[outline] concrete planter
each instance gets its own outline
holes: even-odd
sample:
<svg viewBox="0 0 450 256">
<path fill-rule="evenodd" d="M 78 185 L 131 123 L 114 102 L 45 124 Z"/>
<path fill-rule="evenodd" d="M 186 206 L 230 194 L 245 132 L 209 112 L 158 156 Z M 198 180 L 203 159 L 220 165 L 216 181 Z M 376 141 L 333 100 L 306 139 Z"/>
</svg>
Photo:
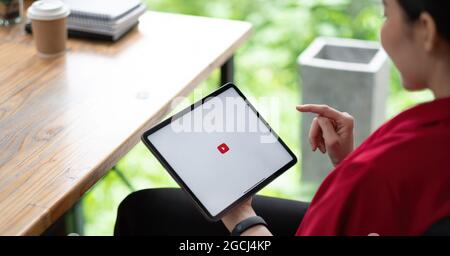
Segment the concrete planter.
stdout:
<svg viewBox="0 0 450 256">
<path fill-rule="evenodd" d="M 390 73 L 390 67 L 387 55 L 378 43 L 358 40 L 331 38 L 318 38 L 301 54 L 298 60 L 301 75 L 302 103 L 309 103 L 326 104 L 341 111 L 350 113 L 356 120 L 355 135 L 355 146 L 359 145 L 374 130 L 385 120 L 385 109 L 388 93 Z M 301 133 L 302 143 L 302 182 L 314 184 L 319 184 L 333 168 L 327 155 L 311 151 L 308 136 L 310 125 L 314 115 L 310 114 L 302 114 L 302 129 Z"/>
</svg>

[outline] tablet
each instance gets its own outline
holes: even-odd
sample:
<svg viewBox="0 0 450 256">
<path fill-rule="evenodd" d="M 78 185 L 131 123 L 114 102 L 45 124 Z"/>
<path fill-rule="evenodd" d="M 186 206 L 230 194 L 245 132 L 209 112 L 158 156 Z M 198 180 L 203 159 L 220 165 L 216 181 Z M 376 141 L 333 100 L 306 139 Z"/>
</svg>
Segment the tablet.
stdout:
<svg viewBox="0 0 450 256">
<path fill-rule="evenodd" d="M 208 220 L 217 221 L 229 210 L 261 189 L 296 163 L 297 159 L 293 153 L 260 115 L 236 86 L 229 83 L 175 115 L 158 124 L 143 134 L 142 139 L 144 143 L 181 187 L 185 190 Z"/>
</svg>

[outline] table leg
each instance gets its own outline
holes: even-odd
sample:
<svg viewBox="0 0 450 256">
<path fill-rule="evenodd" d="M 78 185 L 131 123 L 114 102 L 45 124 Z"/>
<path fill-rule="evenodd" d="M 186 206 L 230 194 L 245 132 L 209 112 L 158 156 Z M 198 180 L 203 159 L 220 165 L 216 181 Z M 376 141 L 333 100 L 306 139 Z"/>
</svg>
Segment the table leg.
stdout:
<svg viewBox="0 0 450 256">
<path fill-rule="evenodd" d="M 79 201 L 62 216 L 51 225 L 47 230 L 42 233 L 42 236 L 65 236 L 70 234 L 74 234 L 83 235 L 84 233 L 84 223 L 83 202 L 82 204 L 83 197 Z"/>
<path fill-rule="evenodd" d="M 221 66 L 221 70 L 220 85 L 218 86 L 221 86 L 229 82 L 234 83 L 234 56 L 232 56 Z"/>
<path fill-rule="evenodd" d="M 116 167 L 118 166 L 113 166 L 111 170 L 115 172 L 123 183 L 129 188 L 131 192 L 137 191 L 136 190 L 129 180 L 127 179 L 121 170 Z"/>
<path fill-rule="evenodd" d="M 84 233 L 84 223 L 83 202 L 83 198 L 82 198 L 71 208 L 60 218 L 50 227 L 41 235 L 48 236 L 64 236 L 73 233 L 81 235 L 85 234 Z M 116 173 L 121 181 L 129 188 L 131 192 L 136 191 L 134 187 L 130 182 L 125 176 L 121 170 L 116 167 L 118 166 L 112 166 L 111 171 Z"/>
<path fill-rule="evenodd" d="M 75 233 L 80 235 L 84 235 L 84 222 L 83 203 L 82 199 L 76 203 L 68 212 L 65 217 L 65 230 L 66 234 Z M 113 166 L 111 170 L 117 174 L 119 178 L 132 192 L 136 190 L 120 169 L 117 168 L 117 166 Z"/>
<path fill-rule="evenodd" d="M 66 215 L 65 218 L 66 225 L 65 230 L 67 234 L 76 233 L 74 234 L 83 235 L 84 233 L 84 220 L 83 203 L 83 199 L 82 199 L 76 203 L 69 211 Z"/>
</svg>

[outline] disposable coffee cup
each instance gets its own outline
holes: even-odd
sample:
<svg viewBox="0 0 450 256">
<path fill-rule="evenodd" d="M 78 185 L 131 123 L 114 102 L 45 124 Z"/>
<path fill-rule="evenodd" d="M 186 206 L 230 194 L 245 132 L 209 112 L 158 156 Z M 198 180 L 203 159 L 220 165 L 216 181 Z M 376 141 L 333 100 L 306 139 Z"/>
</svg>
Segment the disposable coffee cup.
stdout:
<svg viewBox="0 0 450 256">
<path fill-rule="evenodd" d="M 66 49 L 67 33 L 67 17 L 70 13 L 69 7 L 61 1 L 57 0 L 41 0 L 39 1 L 35 1 L 29 8 L 27 12 L 27 17 L 31 20 L 32 24 L 33 37 L 34 37 L 37 50 L 39 55 L 43 57 L 55 57 L 64 54 Z"/>
</svg>

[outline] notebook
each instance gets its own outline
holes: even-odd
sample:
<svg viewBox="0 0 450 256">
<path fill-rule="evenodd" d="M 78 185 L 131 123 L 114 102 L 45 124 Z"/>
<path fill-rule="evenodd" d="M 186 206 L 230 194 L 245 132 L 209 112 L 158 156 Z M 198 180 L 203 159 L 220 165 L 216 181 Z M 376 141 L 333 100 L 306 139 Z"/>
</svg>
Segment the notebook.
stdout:
<svg viewBox="0 0 450 256">
<path fill-rule="evenodd" d="M 125 15 L 131 10 L 137 8 L 141 4 L 141 0 L 62 0 L 70 6 L 71 12 L 71 16 L 75 17 L 91 19 L 95 19 L 101 21 L 109 21 L 116 20 Z"/>
<path fill-rule="evenodd" d="M 108 23 L 101 23 L 94 19 L 78 18 L 70 16 L 67 23 L 68 29 L 76 30 L 80 30 L 90 32 L 97 32 L 101 34 L 111 34 L 118 33 L 124 29 L 129 27 L 137 22 L 139 17 L 147 11 L 146 6 L 140 4 L 138 7 L 132 10 L 125 15 L 120 17 L 120 18 L 115 20 Z"/>
<path fill-rule="evenodd" d="M 137 24 L 140 16 L 146 12 L 147 8 L 140 0 L 64 0 L 71 9 L 71 13 L 68 18 L 67 25 L 69 37 L 83 37 L 95 39 L 103 39 L 117 41 Z M 25 30 L 31 34 L 31 26 L 27 25 Z"/>
</svg>

